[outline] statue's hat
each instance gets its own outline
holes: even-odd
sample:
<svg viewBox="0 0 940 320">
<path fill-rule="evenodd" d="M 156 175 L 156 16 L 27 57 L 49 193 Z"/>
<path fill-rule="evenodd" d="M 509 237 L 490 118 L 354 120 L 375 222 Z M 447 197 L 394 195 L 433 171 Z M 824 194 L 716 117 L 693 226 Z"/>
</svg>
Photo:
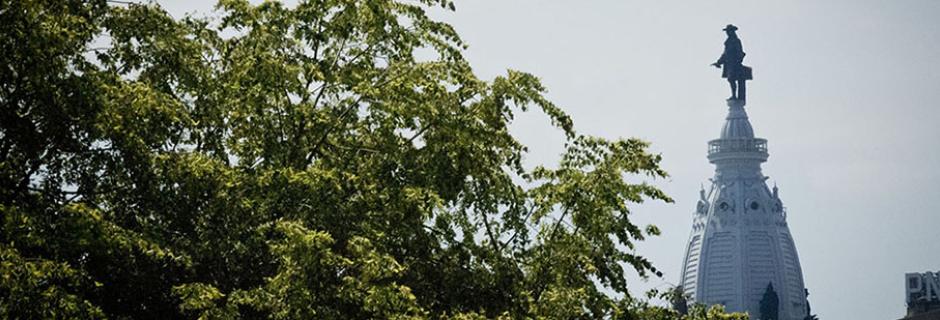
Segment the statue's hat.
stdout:
<svg viewBox="0 0 940 320">
<path fill-rule="evenodd" d="M 724 31 L 734 31 L 738 30 L 738 28 L 732 24 L 728 24 L 723 30 Z"/>
</svg>

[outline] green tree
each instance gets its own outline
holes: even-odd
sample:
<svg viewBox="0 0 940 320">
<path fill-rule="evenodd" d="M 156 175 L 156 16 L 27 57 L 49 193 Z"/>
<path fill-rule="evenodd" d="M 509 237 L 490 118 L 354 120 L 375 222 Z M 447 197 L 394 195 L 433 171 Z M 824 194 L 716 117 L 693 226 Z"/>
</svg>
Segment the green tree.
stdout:
<svg viewBox="0 0 940 320">
<path fill-rule="evenodd" d="M 685 293 L 683 287 L 680 285 L 672 289 L 667 295 L 667 300 L 671 303 L 672 309 L 683 315 L 688 314 L 688 298 Z"/>
<path fill-rule="evenodd" d="M 653 290 L 647 293 L 647 297 L 651 299 L 655 298 L 672 302 L 676 302 L 678 298 L 685 304 L 683 308 L 678 308 L 674 305 L 669 308 L 658 305 L 651 304 L 648 300 L 634 300 L 628 305 L 621 308 L 628 311 L 618 319 L 668 320 L 746 320 L 750 318 L 744 313 L 726 313 L 722 305 L 707 306 L 699 303 L 688 305 L 681 291 L 676 291 L 674 288 L 665 292 L 660 292 Z"/>
<path fill-rule="evenodd" d="M 666 176 L 645 142 L 633 139 L 612 141 L 577 134 L 568 116 L 542 96 L 544 89 L 535 76 L 515 71 L 488 81 L 477 78 L 461 55 L 464 45 L 451 26 L 428 18 L 425 10 L 434 6 L 454 9 L 450 0 L 307 0 L 291 8 L 275 2 L 220 1 L 218 18 L 173 18 L 157 5 L 114 1 L 0 0 L 0 222 L 0 317 L 31 319 L 64 318 L 274 318 L 569 318 L 678 319 L 679 315 L 628 295 L 624 274 L 631 269 L 644 277 L 660 274 L 647 259 L 631 252 L 635 242 L 660 232 L 656 227 L 632 224 L 627 203 L 671 199 L 642 180 Z M 516 112 L 538 108 L 568 139 L 558 164 L 527 169 L 522 162 L 527 150 L 507 130 Z M 699 307 L 689 313 L 731 319 L 719 309 Z"/>
</svg>

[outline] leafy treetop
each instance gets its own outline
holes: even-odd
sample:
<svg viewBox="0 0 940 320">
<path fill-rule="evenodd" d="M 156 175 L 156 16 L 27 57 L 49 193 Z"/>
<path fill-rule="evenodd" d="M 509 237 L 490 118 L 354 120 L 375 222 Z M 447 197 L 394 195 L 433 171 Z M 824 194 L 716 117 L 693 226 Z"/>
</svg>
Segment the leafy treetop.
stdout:
<svg viewBox="0 0 940 320">
<path fill-rule="evenodd" d="M 647 259 L 632 252 L 635 242 L 660 232 L 656 227 L 633 225 L 627 205 L 648 199 L 672 201 L 654 186 L 629 180 L 664 177 L 659 156 L 647 152 L 647 143 L 633 139 L 612 141 L 579 135 L 565 113 L 542 96 L 545 90 L 535 76 L 515 70 L 491 80 L 478 79 L 461 53 L 465 46 L 451 26 L 427 17 L 429 7 L 454 8 L 448 0 L 307 0 L 291 7 L 275 2 L 219 1 L 217 18 L 173 18 L 157 4 L 96 1 L 25 0 L 0 2 L 0 294 L 0 315 L 4 318 L 227 318 L 566 318 L 679 319 L 679 314 L 628 295 L 625 266 L 644 276 L 660 274 Z M 516 112 L 538 108 L 566 136 L 565 151 L 557 165 L 527 169 L 522 163 L 527 149 L 508 132 Z M 733 317 L 698 306 L 682 319 Z"/>
</svg>

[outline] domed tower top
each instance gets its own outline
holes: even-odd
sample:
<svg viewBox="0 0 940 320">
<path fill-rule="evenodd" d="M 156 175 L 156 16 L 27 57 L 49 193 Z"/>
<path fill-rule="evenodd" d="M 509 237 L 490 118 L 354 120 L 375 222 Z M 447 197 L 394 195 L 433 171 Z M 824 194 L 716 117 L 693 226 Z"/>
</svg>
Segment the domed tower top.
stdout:
<svg viewBox="0 0 940 320">
<path fill-rule="evenodd" d="M 760 165 L 768 159 L 767 140 L 756 137 L 745 110 L 743 100 L 733 99 L 727 101 L 729 109 L 719 138 L 709 141 L 708 160 L 717 167 L 711 185 L 700 192 L 692 222 L 692 230 L 687 247 L 680 281 L 683 291 L 697 303 L 724 305 L 729 311 L 748 312 L 753 316 L 761 316 L 761 299 L 769 286 L 779 295 L 778 320 L 803 320 L 809 312 L 801 268 L 796 249 L 786 221 L 786 213 L 777 187 L 768 187 Z"/>
<path fill-rule="evenodd" d="M 727 100 L 728 112 L 719 137 L 708 142 L 708 159 L 716 168 L 710 187 L 701 191 L 692 219 L 692 228 L 679 282 L 683 292 L 691 297 L 690 302 L 723 305 L 730 311 L 748 312 L 754 317 L 787 320 L 804 320 L 810 313 L 799 259 L 786 220 L 787 215 L 777 188 L 768 188 L 760 165 L 768 159 L 767 140 L 756 137 L 745 110 L 745 81 L 752 79 L 751 69 L 741 64 L 744 54 L 735 32 L 738 28 L 730 24 L 724 30 L 728 35 L 724 52 L 714 66 L 723 68 L 722 77 L 727 79 L 732 89 L 732 97 Z M 768 291 L 777 296 L 776 309 L 763 306 L 761 302 Z"/>
<path fill-rule="evenodd" d="M 726 118 L 724 125 L 721 130 L 720 139 L 754 139 L 754 134 L 753 129 L 750 123 L 747 115 L 743 107 L 745 103 L 741 100 L 729 100 L 728 103 L 729 109 L 729 113 Z"/>
<path fill-rule="evenodd" d="M 752 173 L 759 173 L 761 163 L 766 161 L 769 156 L 767 148 L 767 140 L 755 137 L 753 130 L 744 107 L 744 100 L 731 99 L 727 101 L 729 111 L 719 139 L 709 141 L 708 160 L 715 165 L 719 173 L 733 169 L 739 171 L 746 169 Z"/>
</svg>

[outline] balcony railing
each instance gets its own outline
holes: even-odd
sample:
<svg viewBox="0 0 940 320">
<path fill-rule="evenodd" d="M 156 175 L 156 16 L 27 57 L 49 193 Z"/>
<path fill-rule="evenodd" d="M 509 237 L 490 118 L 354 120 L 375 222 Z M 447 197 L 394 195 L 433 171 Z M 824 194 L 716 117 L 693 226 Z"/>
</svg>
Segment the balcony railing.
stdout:
<svg viewBox="0 0 940 320">
<path fill-rule="evenodd" d="M 767 153 L 767 139 L 752 138 L 750 139 L 721 139 L 713 140 L 708 143 L 709 147 L 708 154 L 711 155 L 719 153 L 738 152 L 756 152 Z"/>
</svg>

